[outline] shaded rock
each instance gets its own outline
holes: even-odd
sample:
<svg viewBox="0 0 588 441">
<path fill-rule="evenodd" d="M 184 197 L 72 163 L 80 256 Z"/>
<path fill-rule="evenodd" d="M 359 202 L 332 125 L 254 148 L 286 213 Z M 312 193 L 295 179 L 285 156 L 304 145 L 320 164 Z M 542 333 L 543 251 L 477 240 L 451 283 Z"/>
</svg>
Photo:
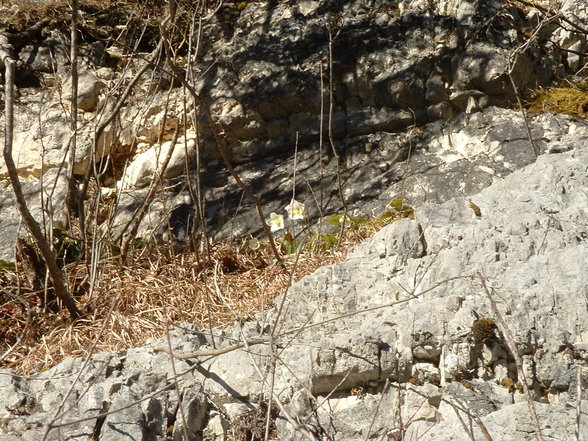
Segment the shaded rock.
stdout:
<svg viewBox="0 0 588 441">
<path fill-rule="evenodd" d="M 21 182 L 27 206 L 33 217 L 42 225 L 50 225 L 54 228 L 63 226 L 65 218 L 64 206 L 67 187 L 67 170 L 63 169 L 59 174 L 57 169 L 51 169 L 44 174 L 40 181 Z M 0 210 L 2 214 L 0 218 L 0 259 L 8 261 L 14 261 L 16 236 L 26 234 L 22 226 L 20 216 L 15 205 L 12 187 L 8 181 L 0 181 Z"/>
<path fill-rule="evenodd" d="M 352 214 L 360 216 L 380 215 L 391 200 L 402 198 L 411 206 L 418 206 L 426 202 L 443 202 L 453 197 L 472 195 L 515 170 L 534 161 L 535 155 L 519 112 L 492 107 L 476 114 L 462 114 L 446 122 L 437 122 L 426 126 L 420 136 L 382 132 L 348 138 L 342 145 L 344 163 L 341 172 L 345 200 Z M 207 223 L 217 239 L 261 233 L 260 220 L 251 201 L 243 197 L 241 190 L 217 163 L 201 171 L 199 176 L 207 211 Z M 308 217 L 313 220 L 323 216 L 342 212 L 338 186 L 336 162 L 321 164 L 322 154 L 317 144 L 298 153 L 297 160 L 298 175 L 296 193 L 297 199 L 306 204 Z M 191 240 L 191 229 L 198 229 L 201 224 L 196 215 L 196 206 L 188 190 L 186 180 L 190 179 L 193 187 L 198 178 L 193 171 L 188 179 L 185 175 L 169 182 L 174 190 L 159 193 L 141 229 L 140 235 L 153 235 L 153 225 L 160 226 L 154 236 L 170 231 L 177 242 L 186 243 Z M 274 158 L 249 162 L 238 166 L 235 170 L 263 202 L 266 213 L 282 211 L 291 198 L 294 156 L 285 154 Z M 588 137 L 588 126 L 583 120 L 561 115 L 528 115 L 533 138 L 541 151 L 557 152 L 581 146 Z M 145 193 L 140 190 L 124 191 L 116 210 L 114 225 L 126 225 Z M 148 168 L 139 164 L 138 169 Z"/>
</svg>

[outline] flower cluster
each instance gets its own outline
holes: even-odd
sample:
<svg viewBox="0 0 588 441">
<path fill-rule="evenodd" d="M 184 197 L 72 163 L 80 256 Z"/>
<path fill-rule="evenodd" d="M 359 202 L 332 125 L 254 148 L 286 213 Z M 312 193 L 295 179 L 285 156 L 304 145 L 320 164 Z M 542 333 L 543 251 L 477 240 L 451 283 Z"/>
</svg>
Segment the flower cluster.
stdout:
<svg viewBox="0 0 588 441">
<path fill-rule="evenodd" d="M 305 207 L 302 203 L 292 199 L 289 204 L 285 208 L 285 210 L 288 214 L 288 218 L 291 220 L 299 220 L 304 219 L 305 213 Z M 283 215 L 273 212 L 269 214 L 271 218 L 266 221 L 269 226 L 270 226 L 271 232 L 275 232 L 285 228 L 284 217 Z"/>
</svg>

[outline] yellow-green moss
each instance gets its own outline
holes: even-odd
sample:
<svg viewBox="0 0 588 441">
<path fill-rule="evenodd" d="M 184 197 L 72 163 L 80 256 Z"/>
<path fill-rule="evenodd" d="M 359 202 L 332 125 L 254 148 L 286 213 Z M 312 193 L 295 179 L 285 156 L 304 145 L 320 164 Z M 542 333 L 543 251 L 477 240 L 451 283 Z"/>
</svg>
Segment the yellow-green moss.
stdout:
<svg viewBox="0 0 588 441">
<path fill-rule="evenodd" d="M 584 118 L 588 118 L 588 91 L 573 87 L 555 87 L 544 90 L 533 102 L 529 110 L 535 113 L 548 112 L 568 114 L 578 116 Z"/>
</svg>

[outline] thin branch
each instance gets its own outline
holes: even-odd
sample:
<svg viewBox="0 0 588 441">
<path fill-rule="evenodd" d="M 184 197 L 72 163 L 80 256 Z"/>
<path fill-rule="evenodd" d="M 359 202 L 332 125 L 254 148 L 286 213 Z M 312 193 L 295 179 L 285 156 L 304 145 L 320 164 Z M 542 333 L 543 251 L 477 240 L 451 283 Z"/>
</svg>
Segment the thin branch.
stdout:
<svg viewBox="0 0 588 441">
<path fill-rule="evenodd" d="M 76 211 L 77 188 L 74 171 L 77 145 L 78 120 L 77 116 L 78 108 L 78 87 L 79 83 L 78 72 L 78 37 L 77 33 L 78 21 L 78 0 L 71 0 L 72 8 L 70 45 L 71 79 L 71 96 L 72 96 L 70 108 L 71 116 L 71 137 L 68 146 L 69 151 L 68 158 L 69 171 L 67 192 L 66 197 L 66 218 L 71 229 L 71 219 Z M 86 248 L 86 244 L 84 240 L 83 247 Z M 87 236 L 83 234 L 84 238 Z"/>
<path fill-rule="evenodd" d="M 576 419 L 575 424 L 576 422 L 575 433 L 575 440 L 580 441 L 580 422 L 582 411 L 581 413 L 582 395 L 582 366 L 578 365 L 576 367 L 577 370 L 576 375 Z"/>
<path fill-rule="evenodd" d="M 21 303 L 26 311 L 27 317 L 24 327 L 17 335 L 16 340 L 13 345 L 8 348 L 0 357 L 0 364 L 4 362 L 4 361 L 8 356 L 11 353 L 18 347 L 21 342 L 26 336 L 28 332 L 31 319 L 31 311 L 28 303 L 24 301 L 21 297 L 12 293 L 8 289 L 0 288 L 1 291 L 6 295 Z"/>
<path fill-rule="evenodd" d="M 495 316 L 499 328 L 504 337 L 508 347 L 514 358 L 517 369 L 518 376 L 523 388 L 524 393 L 527 401 L 532 422 L 533 422 L 536 428 L 535 434 L 538 441 L 544 441 L 535 407 L 529 389 L 526 376 L 523 367 L 523 363 L 516 344 L 514 336 L 511 331 L 499 310 L 486 283 L 486 278 L 479 274 L 478 274 L 481 284 L 490 303 L 491 308 Z"/>
<path fill-rule="evenodd" d="M 209 124 L 218 149 L 226 168 L 246 196 L 254 203 L 258 215 L 261 221 L 262 227 L 266 235 L 275 258 L 278 263 L 283 264 L 283 260 L 277 248 L 270 228 L 267 224 L 261 201 L 242 180 L 232 165 L 230 156 L 220 135 L 220 131 L 215 120 L 213 119 L 212 115 L 200 96 L 196 91 L 185 79 L 182 75 L 177 72 L 177 68 L 172 65 L 173 72 L 171 74 L 175 79 L 179 80 L 182 84 L 189 92 L 193 99 L 195 104 L 203 113 Z M 166 38 L 162 38 L 162 41 L 167 41 Z"/>
<path fill-rule="evenodd" d="M 252 338 L 233 344 L 224 347 L 213 349 L 207 349 L 186 353 L 179 353 L 172 351 L 165 347 L 157 347 L 153 348 L 153 352 L 164 352 L 176 359 L 183 360 L 201 357 L 216 356 L 231 352 L 243 348 L 255 345 L 269 343 L 269 337 L 258 337 L 256 338 Z"/>
<path fill-rule="evenodd" d="M 3 59 L 5 66 L 5 129 L 4 158 L 15 198 L 15 204 L 26 226 L 40 250 L 49 272 L 55 293 L 69 312 L 72 319 L 77 319 L 82 315 L 73 298 L 68 292 L 61 269 L 57 265 L 55 254 L 37 222 L 28 209 L 12 154 L 14 123 L 14 90 L 15 60 L 6 55 Z"/>
<path fill-rule="evenodd" d="M 532 2 L 524 0 L 510 0 L 509 3 L 513 4 L 513 1 L 536 9 L 548 15 L 551 11 L 551 8 L 547 8 L 542 6 L 535 1 Z M 573 22 L 566 17 L 560 14 L 553 14 L 559 19 L 573 27 L 577 31 L 586 35 L 588 35 L 588 29 L 578 24 Z"/>
</svg>

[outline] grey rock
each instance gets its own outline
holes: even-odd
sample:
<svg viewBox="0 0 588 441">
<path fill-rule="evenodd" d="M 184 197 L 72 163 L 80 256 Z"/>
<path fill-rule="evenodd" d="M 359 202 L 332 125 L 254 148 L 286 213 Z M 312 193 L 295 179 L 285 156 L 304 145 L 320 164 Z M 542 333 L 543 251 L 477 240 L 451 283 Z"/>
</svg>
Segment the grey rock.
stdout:
<svg viewBox="0 0 588 441">
<path fill-rule="evenodd" d="M 80 110 L 87 112 L 94 112 L 98 106 L 101 91 L 106 88 L 106 84 L 99 79 L 89 70 L 79 72 L 78 81 L 77 105 Z M 68 76 L 64 82 L 64 86 L 63 88 L 65 93 L 64 98 L 71 102 L 72 100 L 72 91 L 71 76 Z"/>
<path fill-rule="evenodd" d="M 51 32 L 50 36 L 40 43 L 35 45 L 31 44 L 24 47 L 19 54 L 20 59 L 31 69 L 36 72 L 47 73 L 53 74 L 60 68 L 64 66 L 68 62 L 69 48 L 67 48 L 64 36 L 59 32 L 55 30 Z"/>
<path fill-rule="evenodd" d="M 403 221 L 405 229 L 410 222 L 418 222 L 423 230 L 427 253 L 424 257 L 407 257 L 406 248 L 400 248 L 406 261 L 399 275 L 394 275 L 399 261 L 397 257 L 374 253 L 373 239 L 352 251 L 347 262 L 323 269 L 290 288 L 282 320 L 292 328 L 303 327 L 297 342 L 307 341 L 311 350 L 294 346 L 284 349 L 284 358 L 298 361 L 277 377 L 279 389 L 306 387 L 317 394 L 326 393 L 337 386 L 346 389 L 387 376 L 404 381 L 409 379 L 400 366 L 412 365 L 420 357 L 439 363 L 441 383 L 448 385 L 448 394 L 463 376 L 492 381 L 492 372 L 477 369 L 484 359 L 471 335 L 472 315 L 492 316 L 476 278 L 478 272 L 486 276 L 501 299 L 501 308 L 520 348 L 533 356 L 526 357 L 534 383 L 545 389 L 560 390 L 564 383 L 573 388 L 575 373 L 574 362 L 568 358 L 570 344 L 580 338 L 578 332 L 586 318 L 586 309 L 577 306 L 577 301 L 584 302 L 583 295 L 567 296 L 562 293 L 585 293 L 586 275 L 571 262 L 583 262 L 587 253 L 583 216 L 585 176 L 582 172 L 588 153 L 585 147 L 555 156 L 542 156 L 534 163 L 501 179 L 471 199 L 481 208 L 481 219 L 474 213 L 464 198 L 457 198 L 440 205 L 426 205 L 416 211 L 415 221 Z M 513 400 L 495 388 L 486 389 L 487 401 L 480 402 L 479 412 L 489 414 Z M 386 228 L 378 234 L 398 238 L 401 223 Z M 236 381 L 232 386 L 243 393 L 254 393 L 250 385 Z M 396 364 L 386 365 L 387 352 L 397 354 Z M 550 217 L 557 217 L 561 228 L 549 226 Z M 503 340 L 502 350 L 494 349 L 498 357 L 505 353 Z M 460 297 L 457 303 L 452 300 L 455 293 Z M 495 356 L 490 356 L 485 363 L 490 363 Z M 363 262 L 362 254 L 371 258 Z M 556 285 L 558 290 L 545 289 Z M 466 396 L 462 386 L 461 399 Z M 381 310 L 369 310 L 380 305 Z"/>
<path fill-rule="evenodd" d="M 536 438 L 535 433 L 536 429 L 531 420 L 527 403 L 516 403 L 482 417 L 481 421 L 488 430 L 493 439 L 512 439 L 529 441 Z M 550 436 L 556 439 L 573 438 L 575 424 L 574 420 L 575 411 L 572 407 L 558 406 L 552 406 L 540 403 L 534 403 L 541 426 L 542 434 L 547 440 Z M 423 440 L 432 441 L 466 440 L 471 439 L 466 431 L 457 419 L 454 417 L 449 420 L 443 421 L 431 427 L 422 437 Z M 469 426 L 473 431 L 473 437 L 483 439 L 483 435 L 477 423 L 473 423 Z M 459 412 L 466 421 L 471 421 L 467 414 L 457 408 L 456 412 L 452 406 L 447 414 Z M 580 433 L 585 433 L 587 427 L 586 423 L 581 421 Z"/>
<path fill-rule="evenodd" d="M 67 188 L 67 170 L 63 169 L 60 173 L 57 169 L 51 169 L 46 172 L 39 181 L 27 181 L 21 182 L 22 189 L 28 208 L 35 220 L 48 229 L 64 226 L 65 216 L 64 207 Z M 18 235 L 22 236 L 27 232 L 22 227 L 20 216 L 14 201 L 12 186 L 6 181 L 0 181 L 0 210 L 2 214 L 0 221 L 0 259 L 8 261 L 14 261 L 15 251 L 15 240 Z"/>
<path fill-rule="evenodd" d="M 142 397 L 127 387 L 124 387 L 114 394 L 111 399 L 111 408 L 118 411 L 107 416 L 105 420 L 101 431 L 100 438 L 104 440 L 118 440 L 122 439 L 137 440 L 144 439 L 144 433 L 146 430 L 146 423 L 154 422 L 146 420 L 147 416 L 143 411 L 143 406 L 147 407 L 151 404 L 151 400 L 134 406 L 126 407 L 134 402 L 138 402 Z"/>
<path fill-rule="evenodd" d="M 204 430 L 207 413 L 207 399 L 201 390 L 196 390 L 192 387 L 183 390 L 181 407 L 176 416 L 176 423 L 173 430 L 173 440 L 184 440 L 184 430 L 186 430 L 190 439 L 195 439 Z"/>
<path fill-rule="evenodd" d="M 26 378 L 0 372 L 0 440 L 41 439 L 47 422 L 59 423 L 48 439 L 164 439 L 173 424 L 173 439 L 204 436 L 207 417 L 219 424 L 210 437 L 223 437 L 235 409 L 258 409 L 267 399 L 266 373 L 272 372 L 271 354 L 280 353 L 275 366 L 274 393 L 287 404 L 286 411 L 312 431 L 343 440 L 396 437 L 442 440 L 469 440 L 460 417 L 479 439 L 483 437 L 473 418 L 479 418 L 494 439 L 531 439 L 535 435 L 525 397 L 516 389 L 520 380 L 502 330 L 496 328 L 486 342 L 476 338 L 473 328 L 479 318 L 496 318 L 479 279 L 483 276 L 517 344 L 545 438 L 573 438 L 578 370 L 586 361 L 587 241 L 587 122 L 563 115 L 528 115 L 529 127 L 541 154 L 536 158 L 519 112 L 492 107 L 512 100 L 506 60 L 520 42 L 516 28 L 528 21 L 511 10 L 496 15 L 498 2 L 413 1 L 399 3 L 399 12 L 386 10 L 381 2 L 349 2 L 344 8 L 311 2 L 248 5 L 240 14 L 227 6 L 207 25 L 199 63 L 216 82 L 205 78 L 196 86 L 220 120 L 238 172 L 261 198 L 267 211 L 280 211 L 291 198 L 293 165 L 292 146 L 299 135 L 298 167 L 297 194 L 313 220 L 341 210 L 336 187 L 337 163 L 317 146 L 321 88 L 319 65 L 324 62 L 329 38 L 325 20 L 336 26 L 333 47 L 335 69 L 333 134 L 346 188 L 345 196 L 353 214 L 377 212 L 399 196 L 415 208 L 414 219 L 398 220 L 349 252 L 347 261 L 320 269 L 292 285 L 277 301 L 278 306 L 230 329 L 203 332 L 186 323 L 171 332 L 171 350 L 183 352 L 220 347 L 267 332 L 267 323 L 278 323 L 275 353 L 265 344 L 222 354 L 211 360 L 174 360 L 155 347 L 167 346 L 167 340 L 120 354 L 97 354 L 89 359 L 70 359 L 45 372 Z M 173 191 L 159 193 L 150 213 L 157 221 L 145 224 L 139 234 L 148 234 L 160 222 L 178 240 L 189 238 L 195 209 L 186 189 L 187 180 L 200 176 L 217 238 L 260 231 L 251 202 L 241 202 L 241 192 L 215 160 L 210 130 L 202 121 L 204 168 L 187 173 L 175 166 L 166 178 Z M 122 113 L 131 128 L 121 136 L 122 144 L 139 143 L 148 152 L 161 130 L 167 142 L 180 111 L 180 93 L 172 91 L 171 119 L 163 123 L 160 86 L 168 81 L 164 74 L 155 85 L 141 84 L 149 92 L 149 116 L 140 125 L 130 117 L 142 94 Z M 546 60 L 534 45 L 516 63 L 513 75 L 520 87 L 547 83 L 560 69 L 558 55 Z M 121 230 L 155 173 L 142 173 L 118 200 L 116 222 Z M 56 164 L 63 158 L 66 121 L 53 109 L 47 114 L 54 127 L 46 154 Z M 27 136 L 45 135 L 36 120 L 44 105 L 25 95 L 22 120 Z M 279 439 L 303 439 L 282 414 L 277 423 Z M 562 12 L 585 17 L 584 3 L 567 2 Z M 32 160 L 19 173 L 38 178 L 43 167 Z M 574 35 L 554 35 L 570 47 L 584 47 Z M 422 123 L 421 134 L 392 133 Z M 7 196 L 1 212 L 13 221 Z M 318 207 L 308 187 L 325 198 Z M 88 157 L 80 152 L 79 170 L 84 169 Z M 496 17 L 495 26 L 485 28 L 487 17 Z M 580 433 L 588 430 L 584 419 L 580 420 Z M 587 381 L 580 372 L 581 388 Z"/>
<path fill-rule="evenodd" d="M 8 370 L 0 370 L 0 389 L 3 393 L 0 396 L 0 418 L 5 418 L 11 415 L 24 414 L 31 411 L 34 407 L 35 401 L 28 384 L 25 379 Z"/>
</svg>

